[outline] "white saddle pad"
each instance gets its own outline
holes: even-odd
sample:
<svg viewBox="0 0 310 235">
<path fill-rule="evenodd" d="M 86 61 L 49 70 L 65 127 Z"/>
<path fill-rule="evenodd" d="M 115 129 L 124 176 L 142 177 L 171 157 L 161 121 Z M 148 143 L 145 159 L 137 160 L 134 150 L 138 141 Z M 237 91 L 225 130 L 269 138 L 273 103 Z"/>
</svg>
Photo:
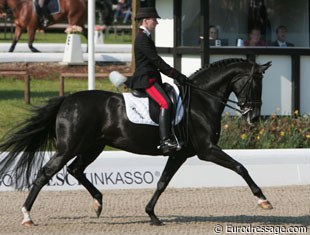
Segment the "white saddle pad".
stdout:
<svg viewBox="0 0 310 235">
<path fill-rule="evenodd" d="M 129 120 L 134 123 L 138 124 L 142 124 L 158 126 L 150 117 L 149 110 L 149 103 L 148 98 L 139 98 L 134 96 L 130 93 L 123 93 L 124 101 L 125 99 L 126 112 Z M 183 107 L 181 98 L 178 94 L 180 93 L 177 90 L 177 102 L 178 100 L 177 107 L 177 114 L 175 118 L 172 122 L 173 125 L 177 125 L 181 120 L 183 116 L 184 112 L 184 108 Z"/>
</svg>

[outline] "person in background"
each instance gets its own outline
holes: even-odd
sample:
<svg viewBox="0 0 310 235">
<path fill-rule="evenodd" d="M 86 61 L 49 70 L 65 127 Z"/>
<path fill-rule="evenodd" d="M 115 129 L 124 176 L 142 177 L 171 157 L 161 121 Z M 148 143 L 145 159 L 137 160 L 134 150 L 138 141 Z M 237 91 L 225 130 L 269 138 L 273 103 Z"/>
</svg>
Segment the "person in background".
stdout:
<svg viewBox="0 0 310 235">
<path fill-rule="evenodd" d="M 276 35 L 277 39 L 273 42 L 272 41 L 271 46 L 280 47 L 294 47 L 294 44 L 286 41 L 287 27 L 283 25 L 281 25 L 276 28 Z"/>
<path fill-rule="evenodd" d="M 218 28 L 214 25 L 210 25 L 209 28 L 209 40 L 217 40 L 218 38 Z"/>
<path fill-rule="evenodd" d="M 267 43 L 263 40 L 261 38 L 261 30 L 258 28 L 252 28 L 249 34 L 249 39 L 244 42 L 244 46 L 267 46 Z"/>
<path fill-rule="evenodd" d="M 228 44 L 228 43 L 227 39 L 220 39 L 219 36 L 219 32 L 218 27 L 217 27 L 214 25 L 210 25 L 209 28 L 209 42 L 210 46 L 227 46 Z"/>
<path fill-rule="evenodd" d="M 160 18 L 155 8 L 153 7 L 145 7 L 139 9 L 134 20 L 138 21 L 139 26 L 139 30 L 137 33 L 134 44 L 135 66 L 135 71 L 132 77 L 129 77 L 126 82 L 126 86 L 131 89 L 144 90 L 151 100 L 152 99 L 160 106 L 159 123 L 159 128 L 160 144 L 159 149 L 161 149 L 164 155 L 168 155 L 172 151 L 178 150 L 179 146 L 171 132 L 171 114 L 172 104 L 168 96 L 162 86 L 162 81 L 160 72 L 176 80 L 180 84 L 185 84 L 187 77 L 166 63 L 158 54 L 154 42 L 151 37 L 151 33 L 154 32 L 158 23 L 157 19 Z"/>
<path fill-rule="evenodd" d="M 49 15 L 47 7 L 45 4 L 45 0 L 34 0 L 34 4 L 37 10 L 38 18 L 39 16 L 39 22 L 40 26 L 44 27 L 44 28 L 48 26 L 49 22 Z"/>
</svg>

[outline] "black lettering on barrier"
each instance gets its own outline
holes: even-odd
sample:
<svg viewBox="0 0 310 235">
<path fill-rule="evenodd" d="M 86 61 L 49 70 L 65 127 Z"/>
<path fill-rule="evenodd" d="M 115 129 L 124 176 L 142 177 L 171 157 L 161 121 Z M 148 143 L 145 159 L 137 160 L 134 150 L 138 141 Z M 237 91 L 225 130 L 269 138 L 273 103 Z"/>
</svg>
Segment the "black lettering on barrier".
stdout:
<svg viewBox="0 0 310 235">
<path fill-rule="evenodd" d="M 65 181 L 64 177 L 65 179 L 65 177 L 63 173 L 61 172 L 59 173 L 57 173 L 56 176 L 56 181 L 57 179 L 56 185 L 59 186 L 63 186 Z"/>
<path fill-rule="evenodd" d="M 120 173 L 118 172 L 117 171 L 116 177 L 115 184 L 118 184 L 118 181 L 121 181 L 123 185 L 124 184 L 125 184 Z"/>
<path fill-rule="evenodd" d="M 71 178 L 69 174 L 64 172 L 59 172 L 48 182 L 47 186 L 62 186 L 64 185 L 73 186 L 77 185 L 77 181 L 76 183 L 74 179 L 73 181 L 69 178 Z"/>
<path fill-rule="evenodd" d="M 13 180 L 11 175 L 9 174 L 4 174 L 0 180 L 0 186 L 11 187 L 13 184 Z"/>
<path fill-rule="evenodd" d="M 111 181 L 112 184 L 115 184 L 112 179 L 111 177 L 112 177 L 113 172 L 111 172 L 108 176 L 106 172 L 105 174 L 105 178 L 107 186 L 108 185 L 108 181 Z"/>
<path fill-rule="evenodd" d="M 154 179 L 154 178 L 153 174 L 149 171 L 145 171 L 147 172 L 144 172 L 143 177 L 145 183 L 149 184 L 153 183 Z M 147 176 L 151 177 L 149 178 L 151 179 L 147 180 Z"/>
<path fill-rule="evenodd" d="M 66 173 L 65 176 L 65 181 L 67 185 L 71 186 L 75 186 L 77 183 L 76 182 L 70 183 L 69 177 L 70 179 L 71 177 L 70 178 L 68 173 Z M 78 184 L 80 185 L 79 181 Z"/>
<path fill-rule="evenodd" d="M 125 179 L 126 177 L 125 182 L 127 184 L 133 184 L 134 180 L 133 182 L 132 173 L 130 172 L 125 172 L 124 175 Z"/>
<path fill-rule="evenodd" d="M 131 172 L 127 171 L 125 172 L 112 172 L 90 173 L 85 173 L 85 176 L 89 179 L 92 184 L 97 185 L 106 185 L 110 184 L 117 185 L 124 184 L 122 185 L 141 184 L 151 184 L 154 182 L 156 173 L 154 174 L 149 171 L 142 172 L 138 171 Z M 47 186 L 62 186 L 66 185 L 72 187 L 76 185 L 80 185 L 80 183 L 72 176 L 66 172 L 63 171 L 56 174 L 47 184 Z M 0 180 L 0 187 L 11 187 L 13 183 L 12 180 L 13 180 L 11 174 L 4 174 Z"/>
<path fill-rule="evenodd" d="M 136 171 L 135 173 L 134 171 L 134 176 L 136 180 L 134 182 L 138 184 L 142 184 L 143 182 L 143 180 L 141 176 L 141 172 Z"/>
<path fill-rule="evenodd" d="M 103 174 L 102 172 L 99 176 L 97 173 L 94 173 L 94 181 L 96 181 L 91 183 L 95 183 L 93 184 L 98 185 L 98 181 L 96 180 L 100 180 L 99 181 L 103 186 L 104 184 L 104 179 Z"/>
</svg>

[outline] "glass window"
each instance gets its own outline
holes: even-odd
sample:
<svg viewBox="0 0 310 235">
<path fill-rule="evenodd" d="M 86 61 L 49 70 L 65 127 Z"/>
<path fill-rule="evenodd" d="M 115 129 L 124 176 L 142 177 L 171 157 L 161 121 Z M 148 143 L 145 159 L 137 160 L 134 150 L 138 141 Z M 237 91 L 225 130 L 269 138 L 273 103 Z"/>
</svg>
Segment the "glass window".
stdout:
<svg viewBox="0 0 310 235">
<path fill-rule="evenodd" d="M 247 45 L 270 46 L 276 46 L 277 40 L 277 36 L 280 42 L 285 40 L 293 44 L 286 44 L 301 47 L 309 47 L 309 0 L 231 0 L 209 0 L 209 17 L 210 25 L 216 25 L 218 32 L 218 37 L 228 43 L 228 45 L 232 46 L 236 45 L 237 38 L 243 38 Z M 251 29 L 255 28 L 261 32 L 253 31 L 250 36 Z M 276 32 L 281 32 L 286 36 L 281 36 Z M 277 31 L 278 26 L 285 26 L 278 29 Z M 251 41 L 246 41 L 251 38 Z"/>
<path fill-rule="evenodd" d="M 221 46 L 237 46 L 237 38 L 242 38 L 246 45 L 265 46 L 284 46 L 286 45 L 298 47 L 309 47 L 309 6 L 309 0 L 215 0 L 209 0 L 209 24 L 216 27 L 211 30 L 216 31 Z M 201 0 L 182 0 L 181 37 L 181 45 L 186 46 L 200 46 L 200 41 L 201 29 L 200 4 Z M 210 47 L 216 44 L 214 39 L 210 38 Z M 285 40 L 287 44 L 279 44 Z M 257 30 L 252 31 L 253 27 Z"/>
<path fill-rule="evenodd" d="M 200 0 L 182 0 L 182 8 L 181 29 L 182 27 L 181 34 L 181 45 L 186 46 L 199 46 L 200 44 Z"/>
</svg>

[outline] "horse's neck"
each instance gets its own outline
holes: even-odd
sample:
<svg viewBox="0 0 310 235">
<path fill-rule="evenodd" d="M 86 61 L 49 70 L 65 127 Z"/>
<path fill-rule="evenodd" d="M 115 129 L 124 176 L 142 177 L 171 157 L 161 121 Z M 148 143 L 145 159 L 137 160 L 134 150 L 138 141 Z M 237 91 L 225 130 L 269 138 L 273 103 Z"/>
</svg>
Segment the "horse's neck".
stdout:
<svg viewBox="0 0 310 235">
<path fill-rule="evenodd" d="M 199 82 L 194 85 L 200 87 L 193 92 L 194 99 L 200 100 L 202 103 L 206 104 L 206 108 L 204 112 L 208 113 L 212 113 L 212 115 L 221 116 L 224 110 L 230 95 L 232 93 L 231 86 L 231 81 L 233 77 L 238 73 L 234 70 L 228 71 L 223 71 L 221 75 L 209 73 L 206 70 L 205 78 L 201 77 Z"/>
<path fill-rule="evenodd" d="M 232 71 L 226 71 L 228 72 L 223 71 L 220 75 L 218 72 L 215 74 L 210 73 L 209 75 L 207 71 L 206 72 L 206 79 L 201 78 L 199 82 L 198 80 L 197 86 L 202 88 L 205 92 L 217 97 L 218 97 L 224 100 L 228 98 L 231 92 L 230 87 L 231 80 L 236 74 L 236 72 Z"/>
</svg>

